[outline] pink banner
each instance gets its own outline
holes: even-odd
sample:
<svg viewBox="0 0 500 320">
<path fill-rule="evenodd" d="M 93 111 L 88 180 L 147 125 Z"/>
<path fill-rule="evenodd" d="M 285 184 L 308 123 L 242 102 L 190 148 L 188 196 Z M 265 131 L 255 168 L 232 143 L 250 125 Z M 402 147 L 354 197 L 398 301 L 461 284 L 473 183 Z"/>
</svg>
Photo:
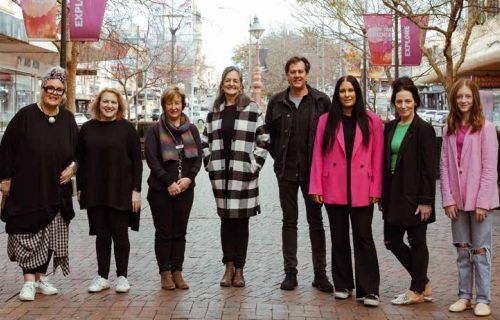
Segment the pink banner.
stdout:
<svg viewBox="0 0 500 320">
<path fill-rule="evenodd" d="M 422 31 L 424 34 L 424 40 L 425 38 L 425 30 L 421 30 L 416 24 L 406 17 L 402 17 L 401 20 L 401 65 L 410 66 L 417 66 L 421 64 L 422 56 L 422 52 L 419 43 L 419 38 Z M 415 18 L 420 22 L 418 23 L 426 27 L 428 23 L 428 16 L 419 16 Z"/>
<path fill-rule="evenodd" d="M 21 6 L 23 13 L 25 27 L 28 39 L 33 40 L 55 40 L 56 36 L 56 15 L 57 11 L 56 0 L 21 0 Z"/>
<path fill-rule="evenodd" d="M 70 4 L 70 39 L 73 41 L 98 41 L 99 39 L 102 23 L 106 6 L 106 0 L 72 0 Z"/>
<path fill-rule="evenodd" d="M 377 65 L 388 66 L 392 65 L 392 50 L 393 46 L 392 33 L 392 15 L 384 14 L 368 14 L 364 16 L 364 21 L 370 52 L 372 65 Z"/>
</svg>

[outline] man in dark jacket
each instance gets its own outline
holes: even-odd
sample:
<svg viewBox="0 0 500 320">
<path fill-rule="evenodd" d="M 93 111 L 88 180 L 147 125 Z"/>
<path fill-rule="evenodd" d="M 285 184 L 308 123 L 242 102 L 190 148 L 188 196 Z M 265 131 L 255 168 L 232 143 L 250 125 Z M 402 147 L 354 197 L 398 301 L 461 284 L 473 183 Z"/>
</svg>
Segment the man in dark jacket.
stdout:
<svg viewBox="0 0 500 320">
<path fill-rule="evenodd" d="M 281 285 L 282 290 L 293 290 L 297 285 L 297 229 L 298 211 L 297 194 L 300 187 L 305 202 L 307 218 L 312 249 L 312 256 L 315 276 L 312 285 L 322 291 L 329 292 L 334 290 L 326 275 L 326 254 L 325 235 L 322 218 L 321 206 L 313 202 L 308 195 L 310 167 L 316 129 L 319 117 L 330 109 L 331 102 L 327 95 L 307 85 L 307 78 L 310 67 L 309 61 L 303 57 L 292 57 L 286 62 L 285 70 L 289 84 L 288 88 L 272 97 L 268 104 L 266 116 L 266 126 L 271 138 L 270 153 L 274 160 L 274 169 L 278 179 L 280 202 L 283 211 L 282 246 L 284 261 L 284 269 L 286 276 Z"/>
</svg>

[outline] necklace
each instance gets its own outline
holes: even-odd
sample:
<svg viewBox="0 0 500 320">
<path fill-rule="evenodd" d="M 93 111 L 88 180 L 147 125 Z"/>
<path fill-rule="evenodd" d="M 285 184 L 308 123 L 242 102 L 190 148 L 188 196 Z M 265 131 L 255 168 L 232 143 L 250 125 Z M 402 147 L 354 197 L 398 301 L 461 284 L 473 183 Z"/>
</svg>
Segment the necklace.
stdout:
<svg viewBox="0 0 500 320">
<path fill-rule="evenodd" d="M 57 108 L 57 111 L 55 115 L 48 115 L 45 111 L 42 104 L 40 102 L 38 105 L 39 108 L 47 119 L 50 124 L 52 124 L 56 122 L 59 112 L 59 106 L 55 107 Z"/>
</svg>

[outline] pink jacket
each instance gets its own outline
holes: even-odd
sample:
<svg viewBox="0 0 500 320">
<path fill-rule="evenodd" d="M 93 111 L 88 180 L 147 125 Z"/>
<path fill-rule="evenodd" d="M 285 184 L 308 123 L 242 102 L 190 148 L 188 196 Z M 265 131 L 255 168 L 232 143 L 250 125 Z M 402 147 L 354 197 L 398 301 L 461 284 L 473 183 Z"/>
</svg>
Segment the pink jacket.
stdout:
<svg viewBox="0 0 500 320">
<path fill-rule="evenodd" d="M 382 193 L 383 153 L 384 147 L 382 122 L 376 114 L 367 110 L 370 137 L 368 147 L 363 146 L 361 128 L 357 124 L 351 162 L 351 199 L 353 208 L 370 205 L 369 197 L 380 198 Z M 310 178 L 309 195 L 322 195 L 325 204 L 347 205 L 347 163 L 345 151 L 344 136 L 342 122 L 339 123 L 333 148 L 324 155 L 322 149 L 323 137 L 327 121 L 328 113 L 320 117 L 317 128 L 314 146 Z"/>
<path fill-rule="evenodd" d="M 481 208 L 489 210 L 499 206 L 499 197 L 497 185 L 497 168 L 498 144 L 495 126 L 487 120 L 484 126 L 480 131 L 472 134 L 468 131 L 465 136 L 463 144 L 460 168 L 458 164 L 456 140 L 456 135 L 447 135 L 447 126 L 443 132 L 443 143 L 441 153 L 441 163 L 440 167 L 441 177 L 441 184 L 442 204 L 444 208 L 451 205 L 456 205 L 460 210 L 473 211 L 477 208 Z"/>
</svg>

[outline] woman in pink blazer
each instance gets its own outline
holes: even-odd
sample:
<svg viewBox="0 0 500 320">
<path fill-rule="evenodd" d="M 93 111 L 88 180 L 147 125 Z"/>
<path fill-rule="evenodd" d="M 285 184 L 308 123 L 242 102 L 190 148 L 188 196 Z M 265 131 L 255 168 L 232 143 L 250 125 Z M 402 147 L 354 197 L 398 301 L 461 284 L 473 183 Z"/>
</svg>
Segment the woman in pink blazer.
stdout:
<svg viewBox="0 0 500 320">
<path fill-rule="evenodd" d="M 368 306 L 377 306 L 379 302 L 379 270 L 377 256 L 372 234 L 373 205 L 381 198 L 382 188 L 383 144 L 383 134 L 382 123 L 378 116 L 366 110 L 359 83 L 354 77 L 348 75 L 339 79 L 336 85 L 330 112 L 320 117 L 316 133 L 312 162 L 309 193 L 316 203 L 324 203 L 329 216 L 332 246 L 332 272 L 335 289 L 335 299 L 348 299 L 351 295 L 356 286 L 356 298 Z M 355 271 L 356 285 L 354 285 L 349 234 L 349 219 L 352 225 L 355 262 Z"/>
<path fill-rule="evenodd" d="M 497 167 L 498 145 L 495 126 L 485 119 L 482 110 L 478 88 L 471 80 L 460 79 L 453 86 L 449 97 L 450 110 L 443 136 L 443 144 L 441 154 L 441 184 L 442 202 L 446 215 L 451 219 L 453 243 L 457 250 L 457 259 L 459 291 L 458 295 L 459 299 L 448 308 L 450 312 L 460 312 L 471 308 L 473 282 L 475 282 L 476 296 L 476 305 L 473 312 L 477 316 L 486 316 L 492 313 L 490 307 L 492 222 L 490 211 L 499 206 L 499 201 L 497 183 Z"/>
</svg>

